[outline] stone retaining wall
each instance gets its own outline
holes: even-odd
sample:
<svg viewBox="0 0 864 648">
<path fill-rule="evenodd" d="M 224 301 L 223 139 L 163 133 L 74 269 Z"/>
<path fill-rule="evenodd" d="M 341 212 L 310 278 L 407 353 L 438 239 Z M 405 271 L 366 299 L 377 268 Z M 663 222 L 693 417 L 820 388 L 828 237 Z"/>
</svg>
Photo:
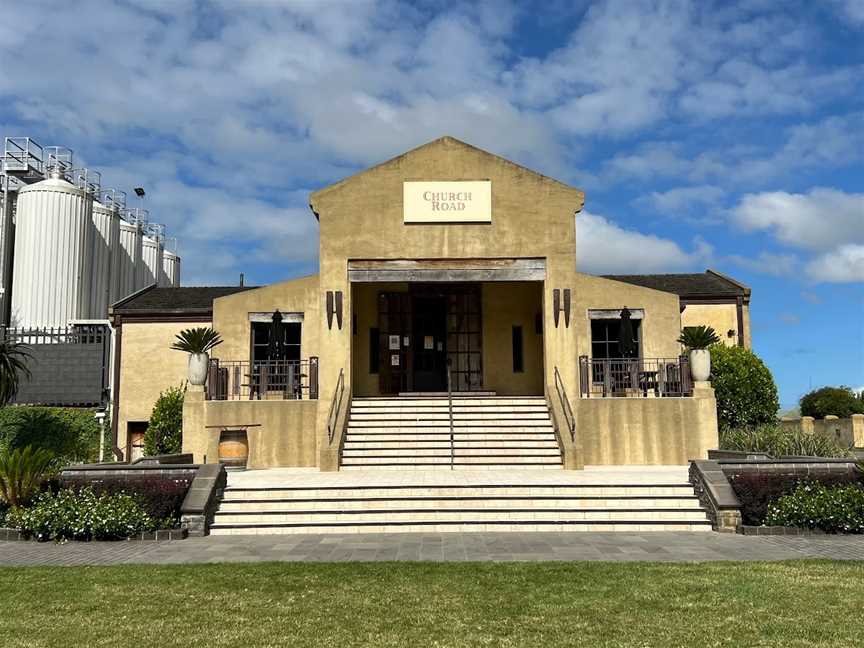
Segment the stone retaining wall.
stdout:
<svg viewBox="0 0 864 648">
<path fill-rule="evenodd" d="M 864 448 L 864 414 L 854 414 L 849 418 L 840 418 L 836 416 L 829 415 L 822 419 L 816 419 L 808 416 L 797 418 L 787 417 L 781 418 L 781 425 L 788 430 L 815 434 L 829 438 L 842 447 L 847 448 L 851 447 Z"/>
</svg>

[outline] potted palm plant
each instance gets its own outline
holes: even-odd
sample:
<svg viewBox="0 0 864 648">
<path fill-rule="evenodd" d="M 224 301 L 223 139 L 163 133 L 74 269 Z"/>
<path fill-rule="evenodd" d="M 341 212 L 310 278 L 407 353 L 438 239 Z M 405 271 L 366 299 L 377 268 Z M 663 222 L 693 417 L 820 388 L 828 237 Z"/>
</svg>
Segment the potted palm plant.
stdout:
<svg viewBox="0 0 864 648">
<path fill-rule="evenodd" d="M 710 375 L 711 365 L 710 353 L 708 348 L 714 344 L 718 343 L 720 339 L 713 328 L 701 325 L 694 327 L 685 327 L 678 341 L 688 349 L 692 377 L 693 381 L 707 381 Z"/>
<path fill-rule="evenodd" d="M 212 327 L 198 327 L 184 330 L 176 335 L 177 340 L 171 345 L 172 349 L 189 353 L 188 368 L 188 379 L 191 385 L 205 385 L 209 363 L 209 351 L 223 341 L 220 336 Z"/>
</svg>

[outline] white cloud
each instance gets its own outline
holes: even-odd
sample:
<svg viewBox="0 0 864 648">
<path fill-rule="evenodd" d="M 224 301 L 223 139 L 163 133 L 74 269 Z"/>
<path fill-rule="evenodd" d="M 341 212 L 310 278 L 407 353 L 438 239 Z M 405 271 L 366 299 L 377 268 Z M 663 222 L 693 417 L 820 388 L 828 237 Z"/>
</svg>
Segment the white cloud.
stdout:
<svg viewBox="0 0 864 648">
<path fill-rule="evenodd" d="M 447 133 L 567 181 L 575 177 L 603 183 L 600 171 L 612 180 L 676 177 L 676 183 L 702 186 L 651 195 L 661 211 L 709 206 L 725 183 L 757 182 L 794 170 L 860 159 L 864 144 L 864 115 L 793 128 L 778 153 L 699 143 L 697 152 L 682 144 L 649 141 L 616 156 L 632 139 L 674 139 L 675 129 L 721 115 L 734 117 L 810 111 L 856 91 L 861 69 L 842 64 L 828 70 L 808 60 L 815 41 L 810 24 L 779 12 L 724 2 L 708 11 L 698 1 L 604 0 L 576 10 L 581 19 L 571 34 L 557 32 L 561 47 L 544 53 L 545 43 L 521 41 L 516 30 L 529 13 L 514 2 L 408 3 L 389 0 L 323 3 L 315 0 L 183 3 L 143 0 L 37 0 L 7 4 L 0 27 L 0 59 L 22 63 L 0 66 L 0 97 L 3 101 L 2 134 L 31 134 L 47 144 L 69 144 L 85 162 L 103 169 L 106 185 L 146 185 L 155 217 L 180 236 L 186 276 L 215 281 L 234 275 L 252 259 L 268 263 L 314 263 L 315 224 L 306 213 L 306 194 L 297 187 L 317 187 Z M 657 251 L 644 267 L 684 268 L 699 250 L 688 252 L 673 242 L 606 224 Z M 593 159 L 586 154 L 596 142 L 614 145 Z"/>
<path fill-rule="evenodd" d="M 708 263 L 712 249 L 702 241 L 695 241 L 693 252 L 685 252 L 676 242 L 657 236 L 621 227 L 603 216 L 584 211 L 576 216 L 576 248 L 577 270 L 593 274 L 632 274 L 681 271 Z"/>
<path fill-rule="evenodd" d="M 846 242 L 864 243 L 864 194 L 849 194 L 831 188 L 815 188 L 804 194 L 793 194 L 781 191 L 745 195 L 732 213 L 733 220 L 747 230 L 768 230 L 782 243 L 803 249 L 826 250 Z"/>
<path fill-rule="evenodd" d="M 807 273 L 812 279 L 819 281 L 841 283 L 864 282 L 864 245 L 858 244 L 846 244 L 838 246 L 836 249 L 818 256 L 806 266 Z"/>
<path fill-rule="evenodd" d="M 663 192 L 652 192 L 638 201 L 651 206 L 658 211 L 667 212 L 673 216 L 688 214 L 692 209 L 711 210 L 717 208 L 726 192 L 718 187 L 707 185 L 679 187 Z"/>
<path fill-rule="evenodd" d="M 681 143 L 672 141 L 651 141 L 642 143 L 630 151 L 618 153 L 604 164 L 604 178 L 618 182 L 634 179 L 646 181 L 658 178 L 676 178 L 699 183 L 709 179 L 715 184 L 733 187 L 758 185 L 768 180 L 808 169 L 821 169 L 851 164 L 864 159 L 864 112 L 855 112 L 845 115 L 836 115 L 811 123 L 801 123 L 787 128 L 781 144 L 774 149 L 731 142 L 720 150 L 708 149 L 689 156 Z"/>
<path fill-rule="evenodd" d="M 714 119 L 728 115 L 765 114 L 784 114 L 811 110 L 827 96 L 835 96 L 853 92 L 859 81 L 861 70 L 853 68 L 838 70 L 820 71 L 804 64 L 796 64 L 783 68 L 773 69 L 745 59 L 735 58 L 724 62 L 714 74 L 704 80 L 694 84 L 683 93 L 680 104 L 684 111 L 702 120 L 709 118 Z"/>
<path fill-rule="evenodd" d="M 785 192 L 768 192 L 745 195 L 731 214 L 732 220 L 747 230 L 762 230 L 770 232 L 779 242 L 794 247 L 819 253 L 804 266 L 808 277 L 817 282 L 849 282 L 864 281 L 864 194 L 848 194 L 835 189 L 815 188 L 804 194 L 793 194 Z"/>
</svg>

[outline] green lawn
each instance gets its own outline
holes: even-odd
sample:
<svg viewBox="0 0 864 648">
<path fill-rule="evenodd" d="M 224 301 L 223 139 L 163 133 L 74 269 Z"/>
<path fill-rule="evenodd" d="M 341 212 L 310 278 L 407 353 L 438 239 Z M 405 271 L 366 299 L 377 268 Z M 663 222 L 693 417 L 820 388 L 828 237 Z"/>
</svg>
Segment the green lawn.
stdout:
<svg viewBox="0 0 864 648">
<path fill-rule="evenodd" d="M 800 562 L 780 563 L 715 563 L 698 565 L 642 563 L 431 564 L 427 563 L 376 563 L 89 567 L 0 569 L 0 647 L 18 647 L 281 646 L 593 646 L 864 646 L 864 563 Z"/>
</svg>

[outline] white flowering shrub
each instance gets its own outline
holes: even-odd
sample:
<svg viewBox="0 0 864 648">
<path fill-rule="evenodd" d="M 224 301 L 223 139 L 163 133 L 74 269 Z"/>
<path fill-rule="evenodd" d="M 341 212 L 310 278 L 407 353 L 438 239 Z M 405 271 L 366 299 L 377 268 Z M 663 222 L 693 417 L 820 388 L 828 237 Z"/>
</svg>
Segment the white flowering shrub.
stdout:
<svg viewBox="0 0 864 648">
<path fill-rule="evenodd" d="M 109 494 L 105 493 L 98 495 L 90 487 L 78 490 L 64 489 L 55 494 L 47 492 L 38 495 L 30 506 L 8 511 L 6 525 L 41 541 L 54 540 L 103 540 L 122 539 L 156 528 L 157 524 L 143 509 L 134 497 L 125 493 Z"/>
<path fill-rule="evenodd" d="M 846 533 L 857 534 L 864 533 L 864 484 L 854 484 L 827 486 L 814 482 L 807 482 L 799 485 L 792 493 L 783 496 L 768 505 L 765 524 L 769 526 L 789 526 L 821 530 L 830 533 Z"/>
</svg>

